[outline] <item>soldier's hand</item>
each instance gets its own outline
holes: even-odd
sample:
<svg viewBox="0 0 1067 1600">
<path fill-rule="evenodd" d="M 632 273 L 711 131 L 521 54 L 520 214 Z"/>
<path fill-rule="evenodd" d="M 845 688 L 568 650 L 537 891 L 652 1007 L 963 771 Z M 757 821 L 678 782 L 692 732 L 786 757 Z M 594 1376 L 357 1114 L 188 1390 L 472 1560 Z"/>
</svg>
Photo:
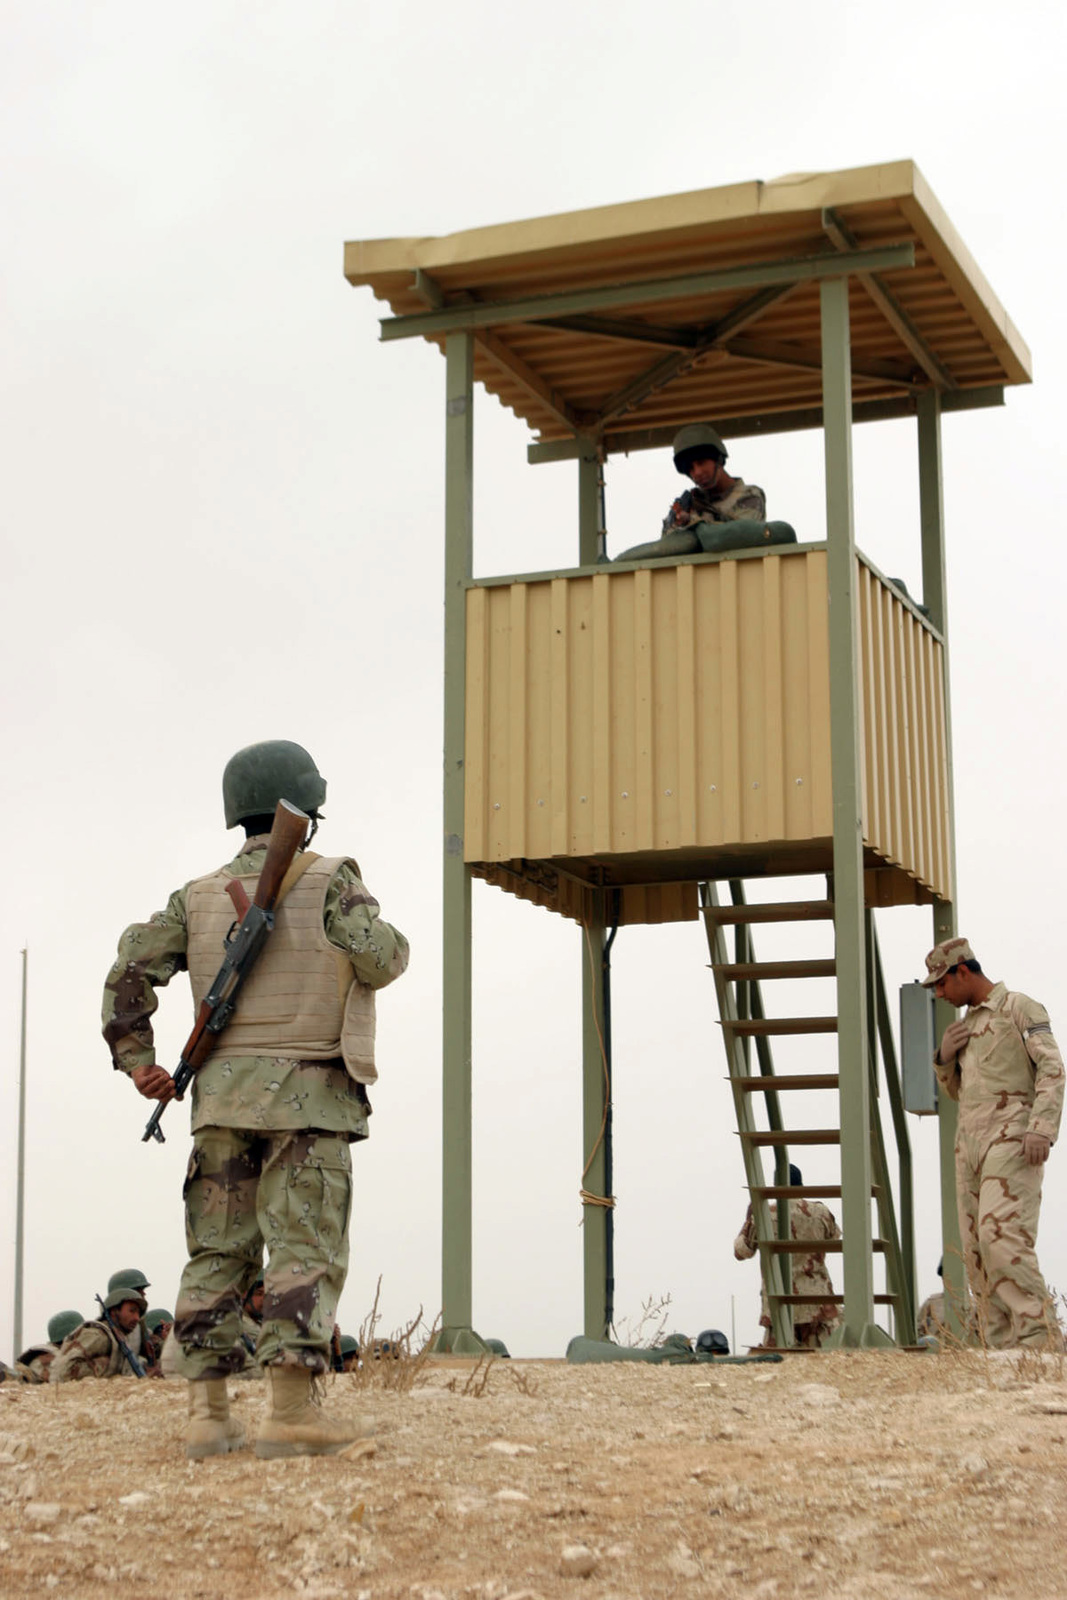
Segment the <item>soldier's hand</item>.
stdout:
<svg viewBox="0 0 1067 1600">
<path fill-rule="evenodd" d="M 1050 1140 L 1045 1136 L 1032 1132 L 1027 1132 L 1023 1138 L 1023 1153 L 1028 1164 L 1036 1166 L 1040 1165 L 1047 1161 L 1051 1147 Z"/>
<path fill-rule="evenodd" d="M 135 1085 L 142 1096 L 159 1101 L 165 1104 L 172 1100 L 175 1092 L 173 1078 L 165 1069 L 157 1065 L 144 1065 L 133 1069 L 131 1075 Z"/>
<path fill-rule="evenodd" d="M 970 1035 L 970 1030 L 965 1020 L 956 1020 L 947 1026 L 943 1035 L 938 1055 L 939 1062 L 944 1065 L 949 1065 L 964 1047 Z"/>
</svg>

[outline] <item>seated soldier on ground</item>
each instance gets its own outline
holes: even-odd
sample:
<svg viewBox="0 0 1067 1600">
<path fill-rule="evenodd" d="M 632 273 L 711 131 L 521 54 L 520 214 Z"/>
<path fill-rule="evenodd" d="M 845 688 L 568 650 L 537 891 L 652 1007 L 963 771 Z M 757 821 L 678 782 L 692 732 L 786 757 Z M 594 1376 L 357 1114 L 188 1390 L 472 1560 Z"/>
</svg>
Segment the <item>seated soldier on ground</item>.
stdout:
<svg viewBox="0 0 1067 1600">
<path fill-rule="evenodd" d="M 54 1344 L 48 1342 L 30 1346 L 17 1358 L 16 1371 L 23 1381 L 32 1384 L 45 1384 L 49 1382 L 50 1369 L 54 1358 L 59 1354 L 58 1349 Z"/>
<path fill-rule="evenodd" d="M 146 1300 L 135 1290 L 118 1288 L 105 1297 L 104 1306 L 111 1320 L 112 1326 L 102 1317 L 85 1322 L 71 1332 L 65 1339 L 58 1355 L 51 1364 L 50 1381 L 59 1382 L 92 1377 L 134 1376 L 122 1349 L 120 1338 L 128 1343 L 147 1309 Z M 153 1375 L 159 1369 L 154 1366 L 148 1369 Z"/>
<path fill-rule="evenodd" d="M 956 1337 L 949 1328 L 942 1259 L 938 1265 L 937 1274 L 942 1280 L 942 1289 L 926 1298 L 919 1308 L 916 1318 L 916 1331 L 918 1340 L 936 1340 Z M 974 1304 L 969 1291 L 965 1288 L 966 1309 L 957 1308 L 958 1314 L 965 1322 L 965 1327 L 961 1330 L 964 1340 L 975 1333 L 977 1325 Z"/>
<path fill-rule="evenodd" d="M 174 1316 L 172 1312 L 164 1308 L 152 1308 L 146 1314 L 144 1320 L 147 1329 L 158 1349 L 161 1349 L 173 1326 Z"/>
<path fill-rule="evenodd" d="M 82 1325 L 84 1320 L 78 1311 L 69 1310 L 53 1314 L 47 1324 L 47 1340 L 29 1347 L 18 1357 L 15 1367 L 9 1370 L 11 1376 L 20 1378 L 26 1383 L 43 1384 L 49 1382 L 51 1365 L 67 1335 Z"/>
<path fill-rule="evenodd" d="M 703 550 L 709 551 L 795 541 L 795 533 L 784 523 L 767 523 L 764 491 L 726 472 L 727 449 L 719 434 L 710 424 L 698 423 L 684 426 L 672 441 L 676 471 L 690 478 L 694 486 L 674 501 L 664 521 L 660 540 L 632 547 L 615 559 L 620 561 L 691 554 Z M 719 525 L 734 524 L 726 530 Z"/>
</svg>

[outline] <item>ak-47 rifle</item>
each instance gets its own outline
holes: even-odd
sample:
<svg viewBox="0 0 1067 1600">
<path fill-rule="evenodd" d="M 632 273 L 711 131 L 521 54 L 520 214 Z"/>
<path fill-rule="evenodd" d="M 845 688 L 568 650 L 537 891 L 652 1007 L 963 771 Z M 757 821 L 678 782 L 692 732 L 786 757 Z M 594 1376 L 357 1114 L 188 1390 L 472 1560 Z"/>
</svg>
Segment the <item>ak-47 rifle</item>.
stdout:
<svg viewBox="0 0 1067 1600">
<path fill-rule="evenodd" d="M 278 802 L 263 866 L 253 900 L 249 903 L 237 879 L 226 886 L 241 921 L 226 939 L 224 961 L 200 1005 L 196 1020 L 173 1077 L 176 1098 L 181 1098 L 198 1068 L 218 1047 L 219 1036 L 232 1018 L 240 988 L 252 969 L 274 925 L 274 909 L 284 878 L 311 824 L 309 816 L 284 799 Z M 152 1138 L 161 1143 L 166 1141 L 159 1125 L 167 1102 L 158 1104 L 145 1129 L 142 1143 Z"/>
<path fill-rule="evenodd" d="M 102 1298 L 97 1293 L 95 1297 L 100 1308 L 102 1319 L 107 1326 L 117 1342 L 121 1353 L 137 1378 L 142 1379 L 147 1376 L 146 1370 L 140 1360 L 134 1353 L 123 1335 L 113 1320 Z"/>
</svg>

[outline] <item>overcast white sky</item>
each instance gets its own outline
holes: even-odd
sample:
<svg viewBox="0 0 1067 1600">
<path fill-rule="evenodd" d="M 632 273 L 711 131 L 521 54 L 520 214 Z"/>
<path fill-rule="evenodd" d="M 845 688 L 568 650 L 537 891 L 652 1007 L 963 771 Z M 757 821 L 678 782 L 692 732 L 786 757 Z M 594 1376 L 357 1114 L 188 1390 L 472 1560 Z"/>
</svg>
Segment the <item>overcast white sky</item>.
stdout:
<svg viewBox="0 0 1067 1600">
<path fill-rule="evenodd" d="M 168 1111 L 165 1148 L 139 1143 L 147 1106 L 111 1069 L 98 1029 L 99 992 L 122 927 L 161 906 L 174 886 L 230 857 L 218 782 L 227 756 L 249 741 L 281 735 L 307 744 L 330 782 L 322 848 L 356 855 L 387 916 L 411 936 L 411 972 L 380 1000 L 380 1071 L 371 1141 L 357 1152 L 353 1261 L 341 1322 L 356 1327 L 381 1273 L 386 1324 L 439 1307 L 440 793 L 443 363 L 431 346 L 377 344 L 379 306 L 342 278 L 344 239 L 423 234 L 780 174 L 914 157 L 1034 352 L 1035 386 L 1010 392 L 1005 410 L 948 417 L 945 433 L 960 920 L 989 972 L 1043 1000 L 1067 1036 L 1058 915 L 1067 895 L 1060 831 L 1064 782 L 1062 374 L 1067 348 L 1057 297 L 1063 248 L 1063 12 L 1041 4 L 854 4 L 560 3 L 513 10 L 470 0 L 448 6 L 332 4 L 6 4 L 0 60 L 5 578 L 1 635 L 6 718 L 5 851 L 0 929 L 1 1354 L 10 1355 L 20 957 L 30 947 L 25 1338 L 40 1337 L 53 1310 L 82 1310 L 120 1265 L 146 1269 L 152 1303 L 172 1307 L 184 1252 L 180 1192 L 188 1145 L 182 1109 Z M 557 1355 L 581 1327 L 579 935 L 574 925 L 475 885 L 475 1325 L 521 1354 Z M 622 930 L 615 952 L 617 1314 L 634 1319 L 645 1297 L 672 1296 L 671 1325 L 692 1335 L 708 1325 L 756 1338 L 758 1268 L 731 1260 L 746 1196 L 701 928 Z M 576 468 L 525 466 L 526 430 L 483 394 L 477 406 L 476 573 L 570 565 L 576 554 Z M 919 581 L 914 425 L 902 423 L 856 430 L 857 540 L 881 568 Z M 821 439 L 815 435 L 737 443 L 731 461 L 806 538 L 824 537 Z M 666 452 L 613 465 L 608 485 L 612 551 L 654 534 L 677 481 Z M 911 1118 L 919 1182 L 919 1283 L 932 1289 L 938 1250 L 936 1130 Z M 1050 1283 L 1067 1290 L 1067 1159 L 1058 1147 L 1048 1169 L 1039 1256 Z M 916 976 L 930 941 L 927 910 L 880 914 L 890 987 Z M 161 1058 L 175 1059 L 191 1020 L 183 978 L 162 998 Z"/>
</svg>

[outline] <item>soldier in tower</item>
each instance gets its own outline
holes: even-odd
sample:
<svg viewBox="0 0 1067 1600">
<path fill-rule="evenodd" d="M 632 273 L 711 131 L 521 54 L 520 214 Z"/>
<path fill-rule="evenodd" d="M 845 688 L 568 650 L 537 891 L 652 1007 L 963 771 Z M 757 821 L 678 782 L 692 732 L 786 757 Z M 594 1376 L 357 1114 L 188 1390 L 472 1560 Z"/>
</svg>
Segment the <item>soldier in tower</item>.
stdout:
<svg viewBox="0 0 1067 1600">
<path fill-rule="evenodd" d="M 674 500 L 665 518 L 660 539 L 627 549 L 616 560 L 628 560 L 664 557 L 783 542 L 795 542 L 795 533 L 784 523 L 767 524 L 764 491 L 726 472 L 727 447 L 714 427 L 704 422 L 684 426 L 673 439 L 673 459 L 677 471 L 691 480 L 693 487 Z M 722 524 L 737 524 L 726 529 Z"/>
<path fill-rule="evenodd" d="M 352 1142 L 368 1136 L 366 1085 L 374 1081 L 374 993 L 404 973 L 408 959 L 408 941 L 383 919 L 352 858 L 319 858 L 305 846 L 281 885 L 272 932 L 237 1002 L 236 1015 L 191 1083 L 193 1146 L 185 1186 L 188 1261 L 179 1290 L 173 1330 L 189 1387 L 188 1457 L 195 1459 L 241 1447 L 244 1432 L 229 1415 L 226 1379 L 248 1360 L 241 1338 L 243 1303 L 266 1258 L 263 1321 L 255 1354 L 270 1378 L 271 1404 L 254 1446 L 262 1457 L 336 1453 L 361 1435 L 360 1423 L 324 1413 L 313 1380 L 328 1370 L 330 1340 L 348 1264 Z M 231 862 L 175 891 L 164 910 L 125 931 L 104 989 L 103 1023 L 114 1067 L 130 1076 L 141 1094 L 164 1103 L 174 1094 L 173 1078 L 155 1059 L 150 1019 L 157 1006 L 156 989 L 187 968 L 197 1006 L 217 973 L 234 912 L 226 885 L 236 877 L 250 899 L 263 866 L 275 807 L 283 799 L 318 820 L 327 785 L 306 750 L 288 741 L 268 741 L 239 751 L 222 775 L 226 826 L 243 825 L 247 838 Z"/>
<path fill-rule="evenodd" d="M 960 1231 L 969 1287 L 982 1340 L 989 1347 L 1063 1348 L 1052 1301 L 1038 1267 L 1036 1244 L 1044 1167 L 1059 1129 L 1064 1093 L 1064 1064 L 1043 1005 L 986 977 L 967 940 L 956 938 L 941 943 L 927 955 L 924 985 L 953 1007 L 967 1007 L 966 1015 L 946 1026 L 933 1066 L 945 1093 L 960 1104 L 955 1156 Z"/>
</svg>

